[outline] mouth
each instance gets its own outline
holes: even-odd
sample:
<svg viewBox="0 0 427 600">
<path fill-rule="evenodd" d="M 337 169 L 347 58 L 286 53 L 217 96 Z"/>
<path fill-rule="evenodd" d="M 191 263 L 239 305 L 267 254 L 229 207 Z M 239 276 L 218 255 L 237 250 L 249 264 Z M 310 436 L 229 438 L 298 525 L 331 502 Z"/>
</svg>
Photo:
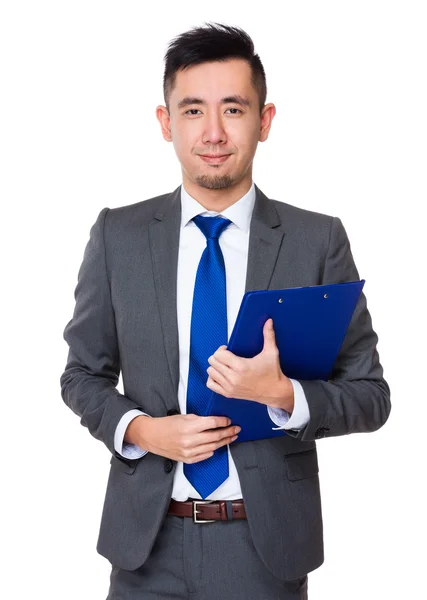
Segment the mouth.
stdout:
<svg viewBox="0 0 427 600">
<path fill-rule="evenodd" d="M 223 163 L 229 158 L 230 154 L 226 154 L 228 155 L 199 155 L 201 159 L 205 162 L 209 164 L 219 164 Z"/>
</svg>

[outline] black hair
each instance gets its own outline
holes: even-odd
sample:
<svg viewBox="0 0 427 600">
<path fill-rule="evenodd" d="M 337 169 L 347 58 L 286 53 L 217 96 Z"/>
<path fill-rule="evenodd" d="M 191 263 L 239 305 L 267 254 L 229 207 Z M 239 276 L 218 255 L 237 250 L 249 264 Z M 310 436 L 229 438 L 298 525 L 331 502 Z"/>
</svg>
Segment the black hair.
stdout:
<svg viewBox="0 0 427 600">
<path fill-rule="evenodd" d="M 166 106 L 169 112 L 169 103 L 170 95 L 175 84 L 177 71 L 186 69 L 188 67 L 206 62 L 219 62 L 234 58 L 240 58 L 246 60 L 250 65 L 252 74 L 251 82 L 258 95 L 260 113 L 265 104 L 267 91 L 265 72 L 259 56 L 254 51 L 254 43 L 247 33 L 238 27 L 217 23 L 205 23 L 205 27 L 196 27 L 175 37 L 168 45 L 168 49 L 164 57 L 165 63 L 163 82 L 163 93 Z"/>
</svg>

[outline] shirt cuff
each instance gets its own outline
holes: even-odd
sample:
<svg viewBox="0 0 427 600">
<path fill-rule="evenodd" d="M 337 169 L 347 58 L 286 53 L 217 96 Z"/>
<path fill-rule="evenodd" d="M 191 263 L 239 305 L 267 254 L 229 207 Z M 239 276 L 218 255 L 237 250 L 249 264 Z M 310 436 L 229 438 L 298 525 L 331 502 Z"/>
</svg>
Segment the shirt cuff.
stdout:
<svg viewBox="0 0 427 600">
<path fill-rule="evenodd" d="M 294 408 L 291 416 L 286 410 L 278 408 L 274 408 L 267 405 L 268 412 L 271 419 L 278 427 L 272 427 L 273 430 L 287 429 L 300 430 L 309 422 L 310 418 L 309 409 L 305 393 L 299 381 L 298 380 L 290 379 L 294 389 Z"/>
<path fill-rule="evenodd" d="M 117 425 L 114 437 L 114 445 L 116 452 L 125 458 L 132 459 L 138 459 L 145 455 L 149 451 L 145 450 L 142 450 L 138 445 L 124 442 L 124 436 L 129 423 L 136 417 L 141 415 L 152 416 L 137 409 L 132 409 L 124 414 Z"/>
</svg>

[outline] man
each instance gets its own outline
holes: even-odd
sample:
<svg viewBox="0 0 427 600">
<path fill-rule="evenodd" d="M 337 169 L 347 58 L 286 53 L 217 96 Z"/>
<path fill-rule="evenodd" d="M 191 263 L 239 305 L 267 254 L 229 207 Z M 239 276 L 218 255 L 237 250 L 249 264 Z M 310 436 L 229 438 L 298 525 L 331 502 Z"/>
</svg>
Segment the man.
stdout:
<svg viewBox="0 0 427 600">
<path fill-rule="evenodd" d="M 266 197 L 252 180 L 252 164 L 258 142 L 267 139 L 275 112 L 274 104 L 266 104 L 265 71 L 248 35 L 240 29 L 212 23 L 175 37 L 167 52 L 164 79 L 164 105 L 156 111 L 164 139 L 172 142 L 182 168 L 182 184 L 174 192 L 115 209 L 103 208 L 91 230 L 78 278 L 74 315 L 63 334 L 71 349 L 61 381 L 62 397 L 94 437 L 104 442 L 112 456 L 97 550 L 112 563 L 109 598 L 192 598 L 197 600 L 307 598 L 307 574 L 323 563 L 323 538 L 316 444 L 318 438 L 378 430 L 390 413 L 390 393 L 376 349 L 377 339 L 362 292 L 330 380 L 292 381 L 281 371 L 271 318 L 264 323 L 264 351 L 249 360 L 236 356 L 225 348 L 245 290 L 278 289 L 359 280 L 345 230 L 339 218 L 305 210 Z M 285 428 L 287 435 L 238 444 L 238 433 L 225 417 L 201 416 L 212 389 L 228 397 L 257 401 L 266 406 L 273 427 Z M 124 395 L 115 389 L 122 370 Z"/>
</svg>

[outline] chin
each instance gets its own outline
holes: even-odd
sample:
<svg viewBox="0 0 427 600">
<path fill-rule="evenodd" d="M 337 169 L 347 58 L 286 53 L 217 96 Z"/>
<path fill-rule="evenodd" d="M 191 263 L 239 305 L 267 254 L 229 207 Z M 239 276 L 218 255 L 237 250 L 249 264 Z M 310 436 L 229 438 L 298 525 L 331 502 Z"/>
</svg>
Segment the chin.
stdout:
<svg viewBox="0 0 427 600">
<path fill-rule="evenodd" d="M 227 174 L 219 175 L 200 175 L 196 176 L 195 181 L 199 186 L 208 189 L 226 189 L 231 187 L 235 184 L 235 179 L 231 175 Z"/>
</svg>

